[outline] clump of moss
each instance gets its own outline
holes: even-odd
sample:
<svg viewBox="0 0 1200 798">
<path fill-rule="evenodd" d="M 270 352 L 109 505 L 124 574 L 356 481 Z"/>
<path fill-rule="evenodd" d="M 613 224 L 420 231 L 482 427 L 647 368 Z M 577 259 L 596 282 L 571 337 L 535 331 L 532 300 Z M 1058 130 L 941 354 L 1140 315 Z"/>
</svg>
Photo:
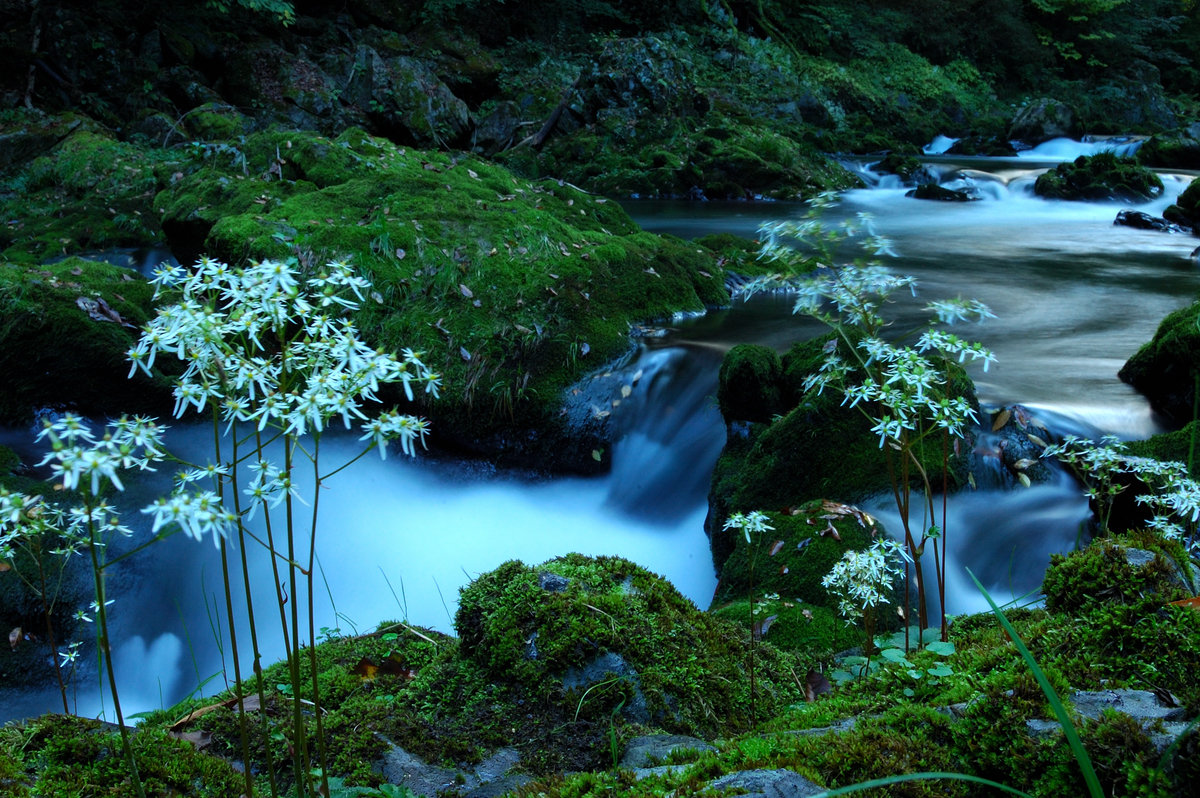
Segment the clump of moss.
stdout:
<svg viewBox="0 0 1200 798">
<path fill-rule="evenodd" d="M 129 380 L 125 352 L 135 343 L 138 327 L 146 323 L 153 312 L 153 288 L 138 273 L 101 262 L 70 258 L 38 267 L 0 263 L 0 368 L 6 376 L 6 389 L 0 393 L 0 421 L 11 423 L 28 421 L 37 408 L 72 409 L 85 414 L 160 413 L 169 407 L 169 386 L 164 378 L 151 379 L 139 374 Z M 119 321 L 103 309 L 100 302 L 119 317 Z"/>
<path fill-rule="evenodd" d="M 1064 163 L 1038 177 L 1033 189 L 1036 195 L 1049 199 L 1097 201 L 1114 200 L 1129 202 L 1147 202 L 1161 195 L 1164 189 L 1162 182 L 1150 169 L 1139 165 L 1135 159 L 1121 157 L 1109 152 L 1102 152 L 1092 156 L 1081 156 L 1071 163 Z"/>
<path fill-rule="evenodd" d="M 717 400 L 723 416 L 727 422 L 737 420 L 765 423 L 770 423 L 772 417 L 785 409 L 780 387 L 782 367 L 778 354 L 769 347 L 752 344 L 744 344 L 733 347 L 723 358 L 719 373 Z"/>
<path fill-rule="evenodd" d="M 1168 314 L 1160 324 L 1152 339 L 1141 347 L 1122 367 L 1118 374 L 1119 378 L 1143 393 L 1156 407 L 1181 423 L 1193 421 L 1196 375 L 1200 373 L 1200 329 L 1196 326 L 1200 313 L 1200 301 Z"/>
<path fill-rule="evenodd" d="M 1200 452 L 1193 452 L 1193 439 L 1200 445 L 1200 420 L 1190 422 L 1180 430 L 1155 435 L 1141 441 L 1131 441 L 1126 444 L 1126 451 L 1133 456 L 1149 457 L 1166 462 L 1178 462 L 1189 466 L 1189 472 L 1193 479 L 1200 475 Z"/>
<path fill-rule="evenodd" d="M 1183 588 L 1178 565 L 1163 552 L 1161 545 L 1150 543 L 1156 550 L 1141 549 L 1133 545 L 1121 545 L 1113 540 L 1101 539 L 1085 549 L 1066 556 L 1053 554 L 1043 582 L 1047 609 L 1053 612 L 1078 612 L 1105 603 L 1145 606 L 1147 600 L 1154 605 L 1189 597 L 1191 593 Z"/>
<path fill-rule="evenodd" d="M 1200 181 L 1194 179 L 1176 199 L 1174 204 L 1164 210 L 1163 215 L 1168 221 L 1190 227 L 1194 227 L 1200 224 Z"/>
<path fill-rule="evenodd" d="M 746 600 L 738 600 L 709 609 L 715 617 L 734 622 L 748 629 L 754 626 L 768 631 L 761 633 L 761 639 L 784 651 L 796 652 L 810 658 L 825 660 L 834 654 L 862 645 L 863 635 L 860 629 L 848 624 L 828 607 L 798 602 L 793 599 L 759 597 L 753 602 Z M 763 622 L 773 619 L 769 624 Z"/>
</svg>

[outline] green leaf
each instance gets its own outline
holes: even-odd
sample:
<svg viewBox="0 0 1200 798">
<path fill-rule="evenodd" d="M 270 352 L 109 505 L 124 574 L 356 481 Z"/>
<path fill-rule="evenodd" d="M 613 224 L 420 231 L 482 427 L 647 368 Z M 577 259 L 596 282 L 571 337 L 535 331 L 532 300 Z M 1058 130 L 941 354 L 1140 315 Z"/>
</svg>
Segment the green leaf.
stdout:
<svg viewBox="0 0 1200 798">
<path fill-rule="evenodd" d="M 905 688 L 902 693 L 907 697 L 911 698 L 915 696 L 915 692 L 910 688 Z"/>
<path fill-rule="evenodd" d="M 944 664 L 940 664 L 936 667 L 927 669 L 927 672 L 931 675 L 937 677 L 945 677 L 953 675 L 953 670 L 948 666 Z"/>
<path fill-rule="evenodd" d="M 836 682 L 840 683 L 853 680 L 855 678 L 854 674 L 844 670 L 836 670 L 829 673 L 829 678 Z"/>
<path fill-rule="evenodd" d="M 1033 798 L 1029 794 L 1002 784 L 979 777 L 964 774 L 941 772 L 904 774 L 871 780 L 848 786 L 826 791 L 819 794 L 814 798 L 829 798 L 893 784 L 919 780 L 957 780 L 986 785 L 1024 798 Z"/>
<path fill-rule="evenodd" d="M 905 652 L 898 648 L 890 648 L 882 651 L 881 656 L 889 661 L 899 663 L 907 663 Z"/>
<path fill-rule="evenodd" d="M 955 645 L 951 642 L 943 642 L 939 640 L 928 644 L 926 649 L 940 656 L 947 656 L 952 655 L 955 651 Z"/>
<path fill-rule="evenodd" d="M 1104 794 L 1090 759 L 1083 745 L 1064 705 L 1013 626 L 972 572 L 967 568 L 968 573 L 983 595 L 1018 649 L 1022 657 L 1030 667 L 1053 709 L 1082 772 L 1092 798 L 1104 798 Z"/>
<path fill-rule="evenodd" d="M 907 671 L 907 672 L 910 677 L 918 681 L 923 675 L 919 670 L 911 669 Z"/>
</svg>

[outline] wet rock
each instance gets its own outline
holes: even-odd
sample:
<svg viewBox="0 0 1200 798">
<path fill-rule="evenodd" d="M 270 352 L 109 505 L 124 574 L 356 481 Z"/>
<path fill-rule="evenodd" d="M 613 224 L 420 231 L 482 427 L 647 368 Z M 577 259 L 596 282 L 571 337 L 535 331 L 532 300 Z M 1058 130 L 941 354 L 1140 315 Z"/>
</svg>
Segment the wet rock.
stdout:
<svg viewBox="0 0 1200 798">
<path fill-rule="evenodd" d="M 560 575 L 542 571 L 539 575 L 539 586 L 544 590 L 554 593 L 563 592 L 569 587 L 570 583 L 569 579 Z"/>
<path fill-rule="evenodd" d="M 165 146 L 185 140 L 184 134 L 171 117 L 162 113 L 151 113 L 141 119 L 135 127 L 133 132 L 143 135 L 155 146 Z"/>
<path fill-rule="evenodd" d="M 747 798 L 805 798 L 822 794 L 825 790 L 793 771 L 782 769 L 775 770 L 754 770 L 732 773 L 715 780 L 708 786 L 714 790 L 739 790 Z"/>
<path fill-rule="evenodd" d="M 1129 715 L 1136 720 L 1145 724 L 1154 721 L 1181 721 L 1186 719 L 1187 714 L 1185 709 L 1172 702 L 1167 702 L 1154 692 L 1142 690 L 1121 689 L 1097 691 L 1077 691 L 1070 696 L 1070 701 L 1081 715 L 1092 720 L 1098 720 L 1105 709 L 1113 709 Z"/>
<path fill-rule="evenodd" d="M 1014 157 L 1018 152 L 1009 142 L 994 137 L 972 136 L 957 140 L 947 151 L 947 155 L 954 155 L 1000 157 Z"/>
<path fill-rule="evenodd" d="M 656 761 L 660 761 L 676 750 L 715 751 L 715 747 L 698 738 L 680 735 L 652 735 L 634 738 L 627 744 L 620 763 L 621 767 L 636 769 L 649 767 Z"/>
<path fill-rule="evenodd" d="M 717 401 L 725 421 L 739 420 L 766 423 L 775 415 L 785 410 L 780 388 L 782 367 L 778 354 L 769 347 L 752 344 L 742 344 L 732 348 L 722 361 L 718 379 Z"/>
<path fill-rule="evenodd" d="M 1197 319 L 1200 315 L 1200 303 L 1193 303 L 1166 316 L 1160 324 L 1151 341 L 1141 347 L 1124 365 L 1118 373 L 1120 379 L 1130 384 L 1147 397 L 1156 408 L 1183 424 L 1192 420 L 1193 412 L 1195 375 L 1200 369 L 1200 331 L 1197 327 Z"/>
<path fill-rule="evenodd" d="M 449 145 L 464 140 L 469 131 L 471 122 L 468 107 L 431 70 L 423 61 L 407 56 L 384 58 L 372 47 L 361 45 L 356 50 L 349 70 L 351 77 L 345 91 L 346 98 L 360 107 L 392 138 L 405 143 L 427 145 Z"/>
<path fill-rule="evenodd" d="M 1188 186 L 1176 199 L 1175 203 L 1164 210 L 1164 220 L 1186 227 L 1195 228 L 1200 226 L 1200 181 L 1193 180 Z"/>
<path fill-rule="evenodd" d="M 581 109 L 589 121 L 612 117 L 612 112 L 622 110 L 634 111 L 638 115 L 647 114 L 681 116 L 698 115 L 701 97 L 695 86 L 691 63 L 658 38 L 648 36 L 640 39 L 619 39 L 608 43 L 593 66 L 580 83 L 579 93 L 583 100 Z"/>
<path fill-rule="evenodd" d="M 1052 99 L 1043 98 L 1033 101 L 1019 111 L 1010 124 L 1008 134 L 1009 140 L 1017 140 L 1035 145 L 1051 139 L 1063 137 L 1074 137 L 1079 132 L 1076 117 L 1072 108 L 1065 104 Z"/>
<path fill-rule="evenodd" d="M 1119 212 L 1114 222 L 1114 226 L 1125 226 L 1139 229 L 1171 233 L 1186 233 L 1191 231 L 1162 217 L 1155 217 L 1143 212 L 1127 209 Z"/>
<path fill-rule="evenodd" d="M 31 116 L 18 123 L 0 125 L 0 174 L 17 167 L 50 150 L 73 133 L 84 130 L 98 131 L 101 127 L 88 117 L 72 113 L 55 116 Z"/>
<path fill-rule="evenodd" d="M 1172 135 L 1156 135 L 1147 140 L 1138 150 L 1136 156 L 1139 162 L 1151 167 L 1175 169 L 1200 169 L 1200 142 L 1194 134 L 1200 134 L 1200 129 L 1193 130 L 1196 126 L 1194 125 L 1183 132 Z"/>
<path fill-rule="evenodd" d="M 936 179 L 917 158 L 892 151 L 882 160 L 870 166 L 873 171 L 885 174 L 893 174 L 901 178 L 906 185 L 921 185 L 937 181 Z"/>
<path fill-rule="evenodd" d="M 977 192 L 949 189 L 933 183 L 925 183 L 912 190 L 908 191 L 905 196 L 923 200 L 927 200 L 947 202 L 969 202 L 983 199 Z"/>
<path fill-rule="evenodd" d="M 187 130 L 194 137 L 203 141 L 220 141 L 235 138 L 246 131 L 250 124 L 250 120 L 235 108 L 222 102 L 214 102 L 197 107 L 184 116 L 184 124 Z"/>
</svg>

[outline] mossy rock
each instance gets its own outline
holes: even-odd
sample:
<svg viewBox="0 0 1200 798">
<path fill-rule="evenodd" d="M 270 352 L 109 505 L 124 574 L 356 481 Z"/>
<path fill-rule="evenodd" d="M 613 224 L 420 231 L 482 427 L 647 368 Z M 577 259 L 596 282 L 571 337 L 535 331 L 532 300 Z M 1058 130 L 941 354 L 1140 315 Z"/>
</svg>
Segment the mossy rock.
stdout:
<svg viewBox="0 0 1200 798">
<path fill-rule="evenodd" d="M 1179 543 L 1168 547 L 1183 563 L 1182 567 L 1167 553 L 1166 542 L 1160 542 L 1152 536 L 1142 534 L 1129 538 L 1097 540 L 1085 549 L 1066 555 L 1054 554 L 1044 579 L 1042 590 L 1046 598 L 1046 606 L 1049 611 L 1077 613 L 1103 603 L 1128 604 L 1141 603 L 1149 599 L 1160 604 L 1189 597 L 1193 592 L 1185 588 L 1185 575 L 1180 568 L 1191 568 Z"/>
<path fill-rule="evenodd" d="M 157 218 L 149 211 L 151 198 L 177 170 L 187 168 L 188 158 L 174 151 L 140 149 L 129 143 L 120 142 L 103 133 L 82 126 L 50 151 L 29 163 L 8 182 L 9 191 L 0 192 L 0 212 L 7 224 L 0 226 L 0 259 L 31 264 L 82 251 L 148 246 L 161 241 L 162 235 Z"/>
<path fill-rule="evenodd" d="M 1200 476 L 1200 422 L 1193 421 L 1188 423 L 1182 430 L 1158 434 L 1144 440 L 1127 442 L 1125 446 L 1128 453 L 1135 456 L 1149 457 L 1166 462 L 1178 462 L 1189 466 L 1189 474 L 1194 479 Z M 1193 440 L 1197 441 L 1195 461 L 1188 463 L 1193 457 Z"/>
<path fill-rule="evenodd" d="M 376 290 L 356 318 L 366 339 L 387 349 L 414 348 L 444 377 L 444 398 L 419 411 L 432 415 L 434 434 L 450 444 L 546 467 L 593 469 L 592 450 L 605 447 L 593 438 L 569 434 L 559 413 L 564 389 L 585 372 L 628 350 L 628 325 L 729 302 L 722 274 L 712 267 L 711 255 L 681 240 L 644 233 L 617 204 L 552 180 L 522 181 L 504 168 L 476 159 L 407 150 L 352 128 L 334 140 L 307 133 L 268 132 L 249 137 L 241 148 L 251 175 L 219 158 L 161 192 L 154 201 L 173 243 L 236 263 L 248 259 L 301 257 L 306 265 L 344 256 L 373 281 Z"/>
<path fill-rule="evenodd" d="M 1176 199 L 1174 204 L 1165 209 L 1163 216 L 1167 221 L 1186 226 L 1194 227 L 1200 224 L 1200 180 L 1193 180 Z"/>
<path fill-rule="evenodd" d="M 86 415 L 161 414 L 170 409 L 170 387 L 165 377 L 149 378 L 139 374 L 128 380 L 129 367 L 124 354 L 137 341 L 137 327 L 146 323 L 153 314 L 153 287 L 136 272 L 105 263 L 75 258 L 37 267 L 0 263 L 0 371 L 5 374 L 6 388 L 0 395 L 0 421 L 13 423 L 29 421 L 37 408 L 70 409 Z M 119 322 L 102 309 L 101 301 L 120 318 Z"/>
<path fill-rule="evenodd" d="M 926 183 L 932 179 L 924 169 L 920 161 L 915 157 L 897 152 L 891 152 L 881 161 L 871 165 L 872 170 L 885 174 L 892 174 L 898 176 L 906 183 Z"/>
<path fill-rule="evenodd" d="M 820 583 L 846 551 L 867 549 L 886 534 L 882 525 L 860 514 L 841 514 L 829 511 L 838 504 L 816 500 L 783 512 L 767 512 L 772 531 L 761 533 L 749 544 L 740 529 L 723 530 L 718 534 L 729 552 L 720 569 L 719 585 L 713 600 L 718 603 L 749 598 L 752 579 L 754 597 L 776 594 L 780 599 L 834 610 L 838 602 Z M 751 560 L 755 568 L 751 577 Z"/>
<path fill-rule="evenodd" d="M 660 577 L 620 558 L 591 558 L 574 554 L 532 567 L 513 561 L 479 578 L 462 590 L 455 624 L 460 636 L 462 654 L 494 676 L 551 691 L 551 699 L 576 706 L 590 686 L 615 676 L 638 692 L 625 709 L 627 716 L 644 713 L 640 721 L 670 731 L 710 738 L 750 727 L 749 679 L 745 670 L 749 639 L 741 629 L 700 611 Z M 766 645 L 757 654 L 757 711 L 765 718 L 800 696 L 787 668 L 788 658 Z M 593 695 L 591 712 L 617 700 L 615 696 Z"/>
<path fill-rule="evenodd" d="M 782 365 L 778 354 L 769 347 L 752 344 L 742 344 L 734 347 L 723 358 L 719 373 L 717 399 L 720 410 L 727 422 L 742 421 L 769 423 L 773 416 L 785 410 L 781 389 Z"/>
<path fill-rule="evenodd" d="M 1071 163 L 1064 163 L 1038 177 L 1034 185 L 1034 194 L 1048 199 L 1098 201 L 1148 202 L 1160 196 L 1164 189 L 1162 182 L 1150 169 L 1139 165 L 1135 159 L 1120 157 L 1108 151 L 1091 156 L 1081 156 Z"/>
<path fill-rule="evenodd" d="M 1138 162 L 1148 167 L 1171 169 L 1200 169 L 1200 142 L 1190 134 L 1191 128 L 1187 133 L 1176 135 L 1154 135 L 1137 149 L 1136 158 Z"/>
<path fill-rule="evenodd" d="M 1155 407 L 1182 424 L 1193 420 L 1196 379 L 1200 368 L 1200 301 L 1166 315 L 1151 340 L 1143 345 L 1120 369 L 1117 375 L 1147 397 Z"/>
<path fill-rule="evenodd" d="M 767 629 L 761 639 L 782 650 L 823 658 L 862 645 L 863 632 L 838 616 L 835 611 L 827 607 L 801 603 L 785 598 L 759 598 L 753 604 L 748 600 L 736 600 L 708 611 L 716 617 L 740 624 L 748 630 L 754 627 Z M 769 624 L 764 622 L 773 618 Z"/>
<path fill-rule="evenodd" d="M 804 377 L 817 371 L 827 356 L 826 347 L 835 338 L 831 334 L 796 344 L 781 358 L 780 397 L 793 408 L 773 422 L 731 427 L 727 443 L 713 471 L 709 518 L 706 522 L 718 571 L 731 550 L 720 528 L 730 513 L 798 506 L 820 497 L 846 502 L 858 502 L 892 490 L 886 450 L 881 450 L 879 436 L 871 431 L 872 424 L 859 409 L 845 406 L 835 390 L 806 396 L 803 391 Z M 951 363 L 950 393 L 976 403 L 973 385 L 962 369 Z M 933 485 L 940 486 L 944 480 L 941 453 L 932 447 L 924 453 L 923 463 Z M 950 458 L 949 482 L 953 490 L 966 482 L 967 457 L 955 455 Z"/>
</svg>

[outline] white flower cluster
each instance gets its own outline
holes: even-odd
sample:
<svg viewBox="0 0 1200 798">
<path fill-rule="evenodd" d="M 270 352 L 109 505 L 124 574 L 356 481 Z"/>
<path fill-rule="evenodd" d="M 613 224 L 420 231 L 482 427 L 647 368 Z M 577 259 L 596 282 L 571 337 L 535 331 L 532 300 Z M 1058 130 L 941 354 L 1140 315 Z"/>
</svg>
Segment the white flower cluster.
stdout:
<svg viewBox="0 0 1200 798">
<path fill-rule="evenodd" d="M 822 580 L 822 585 L 839 600 L 839 612 L 850 625 L 863 615 L 864 611 L 879 604 L 889 603 L 888 594 L 895 578 L 904 573 L 901 563 L 912 560 L 900 544 L 888 539 L 881 539 L 865 551 L 847 551 Z"/>
<path fill-rule="evenodd" d="M 436 398 L 441 378 L 422 364 L 419 353 L 404 349 L 400 358 L 365 345 L 352 321 L 339 317 L 343 312 L 356 310 L 370 284 L 343 261 L 335 261 L 303 284 L 292 262 L 266 261 L 236 270 L 219 261 L 204 258 L 191 270 L 165 265 L 156 270 L 153 281 L 160 289 L 176 289 L 183 295 L 178 303 L 162 309 L 127 355 L 132 362 L 131 375 L 139 368 L 148 373 L 161 349 L 189 363 L 175 390 L 175 416 L 182 416 L 190 406 L 200 411 L 215 402 L 226 422 L 254 422 L 260 431 L 270 426 L 295 436 L 324 430 L 335 417 L 349 429 L 353 419 L 363 420 L 364 440 L 370 440 L 386 456 L 386 441 L 399 437 L 405 452 L 414 453 L 413 441 L 423 440 L 429 428 L 425 420 L 392 412 L 370 421 L 360 409 L 364 402 L 376 401 L 380 384 L 400 382 L 411 401 L 414 383 Z"/>
<path fill-rule="evenodd" d="M 724 529 L 741 529 L 748 544 L 752 542 L 751 534 L 775 529 L 767 523 L 768 519 L 766 515 L 759 511 L 753 511 L 747 514 L 737 513 L 730 516 L 724 524 Z"/>
<path fill-rule="evenodd" d="M 1200 544 L 1196 537 L 1197 523 L 1200 519 L 1200 483 L 1189 477 L 1187 466 L 1181 462 L 1165 461 L 1126 454 L 1122 441 L 1114 436 L 1105 436 L 1098 443 L 1069 434 L 1061 443 L 1045 448 L 1042 457 L 1054 457 L 1078 470 L 1088 483 L 1084 493 L 1088 498 L 1101 503 L 1109 501 L 1124 489 L 1114 479 L 1119 474 L 1133 475 L 1155 492 L 1136 496 L 1136 502 L 1149 507 L 1155 515 L 1147 525 L 1158 530 L 1167 538 L 1181 540 L 1187 535 L 1193 548 Z"/>
</svg>

